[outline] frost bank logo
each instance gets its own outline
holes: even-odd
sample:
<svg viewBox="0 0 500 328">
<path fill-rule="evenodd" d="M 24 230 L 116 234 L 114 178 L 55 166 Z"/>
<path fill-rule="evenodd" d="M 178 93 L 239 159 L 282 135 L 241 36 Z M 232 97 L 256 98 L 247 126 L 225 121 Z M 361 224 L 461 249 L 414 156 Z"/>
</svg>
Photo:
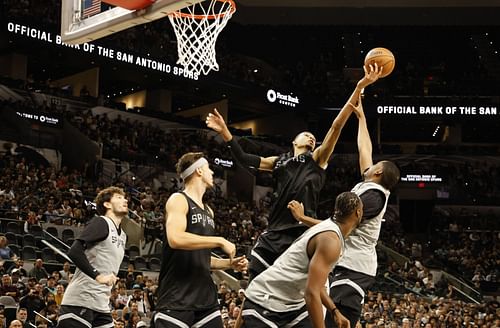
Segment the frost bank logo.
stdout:
<svg viewBox="0 0 500 328">
<path fill-rule="evenodd" d="M 272 89 L 267 90 L 267 100 L 271 103 L 273 103 L 277 102 L 280 104 L 291 107 L 297 107 L 295 106 L 299 104 L 299 98 L 295 97 L 291 94 L 283 94 Z"/>
<path fill-rule="evenodd" d="M 233 167 L 234 163 L 232 162 L 234 161 L 221 159 L 219 158 L 215 158 L 214 163 L 221 166 L 230 168 Z"/>
</svg>

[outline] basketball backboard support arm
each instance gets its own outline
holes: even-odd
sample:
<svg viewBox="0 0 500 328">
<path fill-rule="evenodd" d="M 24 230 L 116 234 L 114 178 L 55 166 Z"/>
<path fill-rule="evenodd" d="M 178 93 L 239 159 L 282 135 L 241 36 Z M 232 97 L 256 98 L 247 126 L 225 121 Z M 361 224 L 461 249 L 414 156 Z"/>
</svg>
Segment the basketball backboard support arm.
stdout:
<svg viewBox="0 0 500 328">
<path fill-rule="evenodd" d="M 61 27 L 61 38 L 64 43 L 73 44 L 79 44 L 92 41 L 123 30 L 142 24 L 149 23 L 155 20 L 166 17 L 169 13 L 203 1 L 204 0 L 158 0 L 151 5 L 141 10 L 129 10 L 118 7 L 113 8 L 106 11 L 87 18 L 82 18 L 81 0 L 62 0 Z"/>
</svg>

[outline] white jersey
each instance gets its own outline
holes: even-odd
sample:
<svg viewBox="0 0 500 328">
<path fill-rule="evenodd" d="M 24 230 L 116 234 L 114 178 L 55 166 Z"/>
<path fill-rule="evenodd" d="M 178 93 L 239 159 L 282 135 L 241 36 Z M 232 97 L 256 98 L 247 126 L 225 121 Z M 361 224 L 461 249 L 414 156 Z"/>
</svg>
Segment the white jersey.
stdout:
<svg viewBox="0 0 500 328">
<path fill-rule="evenodd" d="M 346 247 L 345 252 L 341 260 L 339 260 L 338 265 L 354 271 L 363 273 L 372 276 L 376 276 L 377 266 L 377 260 L 376 247 L 384 215 L 385 214 L 390 191 L 379 184 L 372 182 L 360 182 L 351 191 L 360 196 L 366 191 L 375 189 L 383 192 L 386 197 L 385 204 L 380 213 L 375 217 L 367 220 L 363 220 L 357 228 L 351 232 L 350 236 L 345 240 Z"/>
<path fill-rule="evenodd" d="M 271 311 L 278 312 L 285 312 L 298 310 L 305 305 L 304 295 L 307 279 L 310 259 L 307 253 L 307 247 L 310 239 L 320 233 L 327 231 L 333 231 L 338 235 L 341 241 L 341 257 L 344 250 L 344 241 L 339 227 L 332 219 L 327 219 L 305 231 L 273 264 L 254 279 L 252 281 L 245 292 L 246 297 L 255 303 Z M 328 293 L 328 281 L 325 281 L 325 288 Z M 331 269 L 333 270 L 334 264 Z"/>
<path fill-rule="evenodd" d="M 101 284 L 87 275 L 77 268 L 76 271 L 63 296 L 62 305 L 85 307 L 98 312 L 109 313 L 109 298 L 111 294 L 111 286 Z M 125 232 L 121 229 L 121 234 L 119 234 L 112 220 L 106 216 L 101 216 L 107 223 L 109 231 L 107 238 L 84 251 L 91 265 L 99 272 L 104 275 L 113 273 L 117 275 L 125 252 L 126 236 Z"/>
</svg>

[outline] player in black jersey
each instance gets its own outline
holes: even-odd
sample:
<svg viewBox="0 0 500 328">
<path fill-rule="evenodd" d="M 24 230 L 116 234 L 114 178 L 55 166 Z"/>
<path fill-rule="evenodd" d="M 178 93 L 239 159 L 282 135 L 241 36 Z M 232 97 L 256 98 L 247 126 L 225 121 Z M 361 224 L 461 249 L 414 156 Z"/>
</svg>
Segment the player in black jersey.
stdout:
<svg viewBox="0 0 500 328">
<path fill-rule="evenodd" d="M 232 268 L 238 271 L 247 271 L 247 261 L 244 256 L 234 258 L 236 249 L 234 244 L 221 237 L 215 236 L 215 223 L 212 209 L 203 203 L 203 196 L 207 188 L 213 187 L 213 173 L 202 153 L 187 153 L 180 158 L 177 164 L 177 170 L 186 185 L 182 192 L 172 194 L 166 204 L 166 223 L 165 240 L 157 294 L 158 299 L 152 327 L 163 328 L 195 327 L 222 328 L 223 324 L 218 302 L 216 287 L 211 277 L 210 270 L 215 270 Z M 221 259 L 210 256 L 212 248 L 220 248 L 228 255 L 230 259 Z"/>
<path fill-rule="evenodd" d="M 273 264 L 276 259 L 290 246 L 293 241 L 307 229 L 305 225 L 295 219 L 287 208 L 290 201 L 296 200 L 304 205 L 305 214 L 310 217 L 316 218 L 316 211 L 319 199 L 319 195 L 325 180 L 325 170 L 343 127 L 352 112 L 354 105 L 358 99 L 362 89 L 376 81 L 379 75 L 372 69 L 360 80 L 349 99 L 333 122 L 320 147 L 316 148 L 316 140 L 313 134 L 309 132 L 303 132 L 297 135 L 293 142 L 293 153 L 283 154 L 279 156 L 263 157 L 245 153 L 233 137 L 220 114 L 216 110 L 208 115 L 206 122 L 207 126 L 218 132 L 231 149 L 233 156 L 244 165 L 267 171 L 272 171 L 275 184 L 273 206 L 268 220 L 269 224 L 267 231 L 261 235 L 251 251 L 249 273 L 250 280 Z"/>
</svg>

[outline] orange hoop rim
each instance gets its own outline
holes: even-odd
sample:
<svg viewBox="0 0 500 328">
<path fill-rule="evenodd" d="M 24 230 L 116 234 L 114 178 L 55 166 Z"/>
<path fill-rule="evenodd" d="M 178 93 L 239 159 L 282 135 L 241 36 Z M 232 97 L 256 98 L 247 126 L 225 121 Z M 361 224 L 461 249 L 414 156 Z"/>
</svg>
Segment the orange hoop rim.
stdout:
<svg viewBox="0 0 500 328">
<path fill-rule="evenodd" d="M 187 18 L 198 20 L 209 19 L 209 20 L 213 20 L 221 18 L 229 14 L 232 15 L 236 10 L 236 5 L 234 1 L 232 0 L 213 0 L 213 1 L 225 3 L 229 3 L 229 10 L 226 11 L 219 14 L 212 15 L 192 14 L 184 13 L 180 11 L 176 11 L 169 13 L 169 15 L 178 17 Z"/>
</svg>

